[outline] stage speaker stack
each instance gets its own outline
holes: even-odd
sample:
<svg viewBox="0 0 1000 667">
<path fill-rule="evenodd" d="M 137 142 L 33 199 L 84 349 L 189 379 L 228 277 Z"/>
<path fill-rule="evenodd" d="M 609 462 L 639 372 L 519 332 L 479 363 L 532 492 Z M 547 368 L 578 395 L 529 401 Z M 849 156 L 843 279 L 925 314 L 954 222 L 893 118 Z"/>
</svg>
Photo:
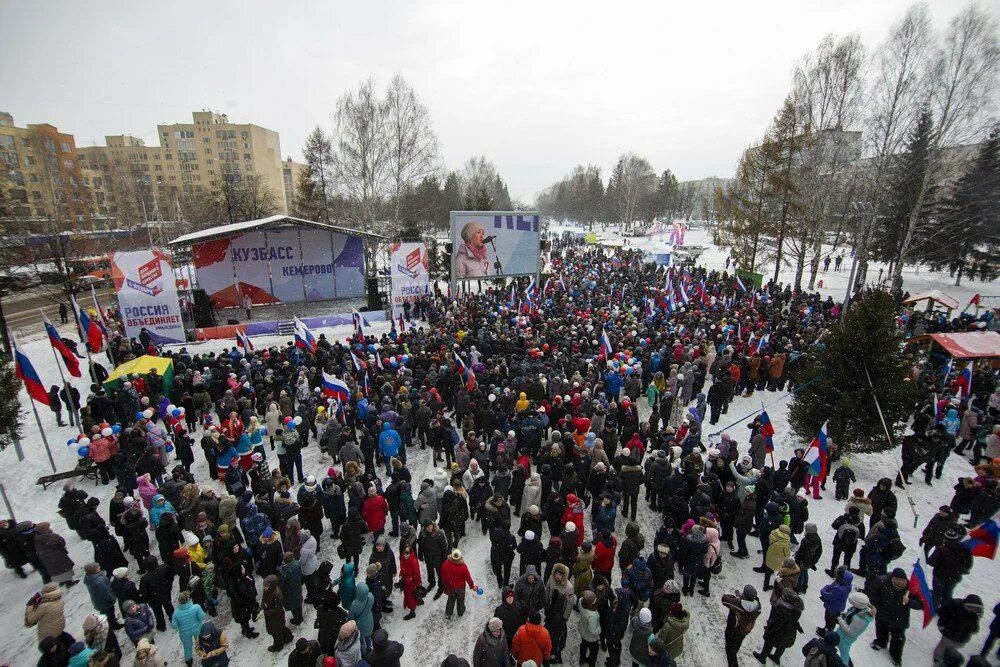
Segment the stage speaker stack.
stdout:
<svg viewBox="0 0 1000 667">
<path fill-rule="evenodd" d="M 383 310 L 382 300 L 378 285 L 378 278 L 367 278 L 367 287 L 366 291 L 367 301 L 367 310 L 372 311 L 378 311 Z"/>
<path fill-rule="evenodd" d="M 192 291 L 194 307 L 194 323 L 197 328 L 204 328 L 216 326 L 216 321 L 210 300 L 204 289 L 196 289 Z"/>
</svg>

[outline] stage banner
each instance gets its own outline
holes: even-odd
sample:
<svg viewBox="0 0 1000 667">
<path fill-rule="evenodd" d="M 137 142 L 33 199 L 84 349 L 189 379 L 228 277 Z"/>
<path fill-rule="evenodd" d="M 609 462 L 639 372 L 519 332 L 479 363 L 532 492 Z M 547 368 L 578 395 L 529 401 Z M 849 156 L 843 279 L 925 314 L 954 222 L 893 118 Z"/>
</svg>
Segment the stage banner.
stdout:
<svg viewBox="0 0 1000 667">
<path fill-rule="evenodd" d="M 142 328 L 146 328 L 155 344 L 182 343 L 186 340 L 176 287 L 176 282 L 168 253 L 153 249 L 132 252 L 114 253 L 111 258 L 111 271 L 127 338 L 137 338 Z"/>
<path fill-rule="evenodd" d="M 452 211 L 450 219 L 453 247 L 451 281 L 503 276 L 534 275 L 539 272 L 540 237 L 539 229 L 540 215 L 533 212 L 482 212 Z"/>
<path fill-rule="evenodd" d="M 327 300 L 336 298 L 336 292 L 331 232 L 326 230 L 304 227 L 300 227 L 300 243 L 302 252 L 301 271 L 305 297 L 307 301 Z"/>
<path fill-rule="evenodd" d="M 402 242 L 391 245 L 390 258 L 392 293 L 392 315 L 394 319 L 403 313 L 403 303 L 412 302 L 429 292 L 428 256 L 426 244 L 422 242 Z"/>
<path fill-rule="evenodd" d="M 364 246 L 362 238 L 334 232 L 331 236 L 333 251 L 336 282 L 336 298 L 354 298 L 365 297 L 365 265 Z"/>
<path fill-rule="evenodd" d="M 271 293 L 276 301 L 291 302 L 304 301 L 301 249 L 299 237 L 300 227 L 287 227 L 266 229 L 266 239 L 269 250 Z"/>
<path fill-rule="evenodd" d="M 264 235 L 259 232 L 245 234 L 198 243 L 193 246 L 193 261 L 199 287 L 206 291 L 214 309 L 240 307 L 243 295 L 248 296 L 254 304 L 266 304 L 278 302 L 272 295 L 268 269 L 268 258 L 271 252 L 266 246 Z"/>
</svg>

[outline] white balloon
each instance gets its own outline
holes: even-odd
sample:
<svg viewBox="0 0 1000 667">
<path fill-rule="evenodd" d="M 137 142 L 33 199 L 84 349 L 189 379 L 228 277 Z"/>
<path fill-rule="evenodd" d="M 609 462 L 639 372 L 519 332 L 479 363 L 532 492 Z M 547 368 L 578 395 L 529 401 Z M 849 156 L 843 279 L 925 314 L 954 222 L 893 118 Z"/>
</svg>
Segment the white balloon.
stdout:
<svg viewBox="0 0 1000 667">
<path fill-rule="evenodd" d="M 91 442 L 90 438 L 84 438 L 78 441 L 78 446 L 81 447 L 88 447 L 91 443 Z"/>
<path fill-rule="evenodd" d="M 154 411 L 150 408 L 149 408 L 144 411 L 143 412 L 144 417 L 148 419 L 152 417 L 154 413 Z"/>
<path fill-rule="evenodd" d="M 106 428 L 101 431 L 101 435 L 105 437 L 111 436 L 113 433 L 112 429 L 110 427 Z"/>
<path fill-rule="evenodd" d="M 294 417 L 293 422 L 296 426 L 301 425 L 302 421 L 302 417 L 301 416 L 298 416 Z"/>
</svg>

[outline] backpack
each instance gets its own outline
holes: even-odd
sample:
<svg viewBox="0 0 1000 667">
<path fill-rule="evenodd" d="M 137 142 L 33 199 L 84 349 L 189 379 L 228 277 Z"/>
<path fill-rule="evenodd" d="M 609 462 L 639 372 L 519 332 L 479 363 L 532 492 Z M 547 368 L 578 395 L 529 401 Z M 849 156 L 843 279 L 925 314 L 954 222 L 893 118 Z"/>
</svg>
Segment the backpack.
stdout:
<svg viewBox="0 0 1000 667">
<path fill-rule="evenodd" d="M 849 523 L 845 523 L 838 531 L 837 538 L 838 546 L 842 549 L 853 550 L 856 546 L 860 532 L 857 525 Z"/>
<path fill-rule="evenodd" d="M 901 557 L 905 551 L 905 546 L 897 535 L 887 545 L 883 555 L 887 562 L 895 560 Z"/>
<path fill-rule="evenodd" d="M 709 569 L 712 574 L 717 575 L 722 572 L 722 555 L 720 550 L 713 545 L 712 547 L 716 552 L 716 559 L 712 566 Z"/>
</svg>

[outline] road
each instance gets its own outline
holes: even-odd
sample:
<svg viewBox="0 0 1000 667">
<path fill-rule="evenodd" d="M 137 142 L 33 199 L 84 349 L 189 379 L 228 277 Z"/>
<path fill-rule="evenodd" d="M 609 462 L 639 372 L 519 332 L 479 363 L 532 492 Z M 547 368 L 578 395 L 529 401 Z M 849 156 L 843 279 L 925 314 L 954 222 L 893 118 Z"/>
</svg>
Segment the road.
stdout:
<svg viewBox="0 0 1000 667">
<path fill-rule="evenodd" d="M 43 285 L 23 292 L 3 296 L 3 308 L 8 328 L 20 338 L 27 339 L 40 338 L 44 336 L 39 309 L 60 329 L 61 334 L 75 337 L 72 314 L 69 317 L 70 325 L 59 325 L 59 303 L 62 302 L 69 306 L 69 301 L 63 289 L 57 285 Z M 103 309 L 112 306 L 112 290 L 105 285 L 97 289 L 98 301 Z M 82 308 L 93 308 L 89 289 L 76 296 Z"/>
</svg>

